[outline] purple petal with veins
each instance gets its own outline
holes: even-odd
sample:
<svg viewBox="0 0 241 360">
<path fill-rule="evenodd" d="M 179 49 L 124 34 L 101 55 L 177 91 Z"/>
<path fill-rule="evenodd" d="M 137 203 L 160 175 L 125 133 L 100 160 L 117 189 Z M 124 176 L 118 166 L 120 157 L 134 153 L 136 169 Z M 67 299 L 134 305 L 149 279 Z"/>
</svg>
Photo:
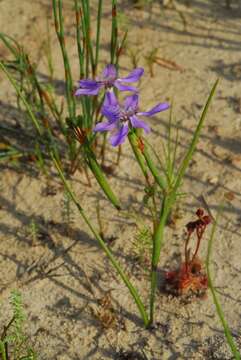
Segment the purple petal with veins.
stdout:
<svg viewBox="0 0 241 360">
<path fill-rule="evenodd" d="M 137 116 L 134 115 L 130 117 L 130 119 L 131 123 L 134 128 L 140 128 L 144 129 L 145 132 L 148 133 L 151 131 L 149 125 L 144 122 L 145 121 L 140 120 Z"/>
<path fill-rule="evenodd" d="M 146 112 L 138 112 L 137 115 L 147 116 L 151 116 L 155 114 L 166 110 L 170 107 L 168 103 L 161 103 L 157 105 L 148 111 Z"/>
<path fill-rule="evenodd" d="M 120 118 L 120 108 L 118 106 L 108 107 L 103 106 L 101 110 L 102 115 L 106 117 L 107 118 L 110 123 L 111 121 L 111 123 L 119 120 Z"/>
<path fill-rule="evenodd" d="M 94 80 L 90 80 L 88 79 L 86 80 L 81 80 L 79 81 L 79 85 L 80 87 L 75 91 L 75 95 L 77 96 L 82 95 L 97 95 L 102 87 L 103 86 L 101 83 Z"/>
<path fill-rule="evenodd" d="M 144 73 L 144 69 L 142 68 L 137 68 L 135 69 L 131 72 L 130 72 L 128 76 L 122 78 L 118 78 L 118 81 L 123 82 L 137 82 L 143 74 Z"/>
<path fill-rule="evenodd" d="M 124 108 L 126 112 L 130 112 L 131 111 L 136 112 L 138 108 L 138 104 L 139 98 L 137 94 L 132 94 L 134 95 L 131 95 L 125 98 L 124 103 Z"/>
<path fill-rule="evenodd" d="M 118 90 L 123 91 L 129 91 L 138 92 L 138 89 L 135 87 L 121 84 L 119 80 L 116 80 L 114 83 L 114 85 Z"/>
<path fill-rule="evenodd" d="M 103 78 L 106 79 L 111 79 L 115 80 L 117 78 L 117 74 L 116 67 L 112 64 L 108 64 L 104 69 L 102 73 Z"/>
<path fill-rule="evenodd" d="M 107 118 L 109 122 L 113 122 L 119 120 L 121 110 L 114 92 L 110 91 L 106 93 L 104 102 L 102 107 L 101 110 L 102 115 L 103 115 Z"/>
<path fill-rule="evenodd" d="M 129 130 L 128 123 L 126 123 L 122 125 L 120 126 L 122 127 L 118 128 L 116 126 L 116 129 L 112 135 L 109 140 L 112 146 L 117 146 L 123 143 L 125 140 Z"/>
<path fill-rule="evenodd" d="M 107 91 L 105 95 L 105 97 L 104 101 L 103 106 L 116 106 L 118 105 L 118 101 L 113 91 Z"/>
<path fill-rule="evenodd" d="M 99 131 L 100 132 L 113 130 L 115 127 L 115 123 L 105 122 L 101 122 L 97 124 L 93 130 L 95 132 Z"/>
</svg>

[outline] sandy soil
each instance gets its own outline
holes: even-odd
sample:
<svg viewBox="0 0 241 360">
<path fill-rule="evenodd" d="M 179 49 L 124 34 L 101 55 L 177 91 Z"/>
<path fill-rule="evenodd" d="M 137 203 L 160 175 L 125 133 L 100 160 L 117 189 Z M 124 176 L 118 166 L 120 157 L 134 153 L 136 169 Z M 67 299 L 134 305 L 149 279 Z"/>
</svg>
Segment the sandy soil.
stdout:
<svg viewBox="0 0 241 360">
<path fill-rule="evenodd" d="M 67 224 L 63 208 L 64 196 L 60 182 L 54 174 L 48 180 L 31 165 L 1 163 L 0 194 L 0 264 L 1 324 L 9 318 L 9 305 L 8 300 L 11 289 L 18 288 L 22 291 L 28 322 L 26 328 L 40 359 L 147 359 L 151 360 L 166 359 L 232 359 L 209 293 L 207 299 L 184 304 L 180 300 L 158 291 L 156 312 L 157 322 L 156 328 L 151 331 L 143 329 L 137 312 L 131 298 L 74 209 L 71 205 L 71 222 Z M 227 320 L 239 345 L 241 344 L 241 323 L 240 302 L 241 294 L 240 237 L 241 213 L 240 209 L 241 191 L 241 143 L 240 139 L 241 121 L 241 11 L 237 2 L 233 1 L 231 10 L 227 10 L 221 1 L 193 0 L 188 8 L 184 2 L 178 5 L 187 22 L 186 29 L 178 12 L 154 5 L 151 12 L 131 8 L 126 1 L 120 6 L 128 18 L 129 34 L 128 52 L 122 57 L 121 72 L 125 74 L 132 68 L 130 50 L 137 52 L 140 66 L 145 66 L 146 73 L 141 83 L 142 107 L 147 108 L 159 101 L 174 100 L 174 115 L 180 135 L 179 144 L 179 157 L 186 149 L 203 105 L 212 86 L 218 76 L 221 80 L 214 100 L 195 156 L 184 182 L 183 188 L 188 194 L 179 204 L 181 215 L 174 227 L 166 227 L 166 238 L 160 261 L 160 282 L 163 269 L 175 268 L 183 248 L 184 225 L 192 218 L 196 208 L 202 205 L 199 199 L 200 195 L 204 196 L 211 210 L 215 214 L 221 199 L 226 195 L 223 217 L 217 231 L 213 256 L 213 272 L 215 282 Z M 135 261 L 133 242 L 138 226 L 150 226 L 150 219 L 141 210 L 144 182 L 127 143 L 123 148 L 123 155 L 119 166 L 109 180 L 121 198 L 124 210 L 120 215 L 111 207 L 98 189 L 93 178 L 93 188 L 88 187 L 82 174 L 76 173 L 72 183 L 81 202 L 92 220 L 96 225 L 96 203 L 100 202 L 102 220 L 113 251 L 117 256 L 146 301 L 149 290 L 147 272 Z M 46 17 L 50 19 L 52 52 L 54 56 L 56 87 L 60 102 L 63 96 L 63 69 L 58 45 L 53 29 L 49 1 L 1 0 L 0 5 L 1 30 L 22 42 L 30 52 L 32 61 L 38 62 L 40 74 L 46 74 L 47 69 L 42 47 L 46 34 Z M 0 74 L 1 123 L 14 124 L 22 115 L 17 111 L 14 93 L 4 76 Z M 161 156 L 162 142 L 166 137 L 168 114 L 164 113 L 150 121 L 153 131 L 148 138 Z M 78 79 L 78 66 L 74 35 L 74 18 L 71 8 L 71 1 L 66 2 L 65 14 L 68 31 L 68 47 L 76 80 Z M 154 64 L 154 77 L 150 77 L 144 56 L 157 47 L 159 56 L 175 62 L 184 71 L 170 70 Z M 101 56 L 104 64 L 109 33 L 102 33 L 103 48 Z M 116 317 L 115 325 L 103 329 L 103 318 Z M 113 316 L 101 304 L 101 300 L 110 301 L 114 310 Z M 105 30 L 109 25 L 109 2 L 105 2 Z M 39 232 L 35 237 L 31 235 L 31 226 L 35 222 Z M 26 143 L 19 134 L 11 140 Z M 1 57 L 7 56 L 1 43 L 0 48 Z M 201 255 L 205 257 L 206 245 L 204 241 Z"/>
</svg>

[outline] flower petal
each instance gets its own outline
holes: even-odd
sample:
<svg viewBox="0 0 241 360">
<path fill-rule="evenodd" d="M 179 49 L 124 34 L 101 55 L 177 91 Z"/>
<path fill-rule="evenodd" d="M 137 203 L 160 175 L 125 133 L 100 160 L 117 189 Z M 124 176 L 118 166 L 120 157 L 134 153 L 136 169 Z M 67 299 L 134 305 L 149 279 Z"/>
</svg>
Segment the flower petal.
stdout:
<svg viewBox="0 0 241 360">
<path fill-rule="evenodd" d="M 102 73 L 102 75 L 105 80 L 110 79 L 111 79 L 115 80 L 117 77 L 117 71 L 115 65 L 111 64 L 108 64 L 104 69 Z"/>
<path fill-rule="evenodd" d="M 86 80 L 80 80 L 79 83 L 79 87 L 75 92 L 75 96 L 84 95 L 97 95 L 103 85 L 101 83 L 94 80 L 84 79 Z"/>
<path fill-rule="evenodd" d="M 139 98 L 137 94 L 133 94 L 133 95 L 126 97 L 124 101 L 124 108 L 126 112 L 131 111 L 135 112 L 136 111 L 137 111 L 138 106 L 138 102 Z"/>
<path fill-rule="evenodd" d="M 101 122 L 99 123 L 94 127 L 93 131 L 95 132 L 100 131 L 100 132 L 113 130 L 115 127 L 115 123 L 105 122 Z"/>
<path fill-rule="evenodd" d="M 137 116 L 138 115 L 147 116 L 151 116 L 157 113 L 167 110 L 170 106 L 168 103 L 161 103 L 157 105 L 148 111 L 146 112 L 138 112 Z"/>
<path fill-rule="evenodd" d="M 120 119 L 120 112 L 121 110 L 116 97 L 114 93 L 110 91 L 106 93 L 104 102 L 102 107 L 101 110 L 102 115 L 103 115 L 107 118 L 109 122 L 114 122 Z"/>
<path fill-rule="evenodd" d="M 118 127 L 112 136 L 111 136 L 109 140 L 112 146 L 117 146 L 123 143 L 125 140 L 129 130 L 128 123 L 125 124 L 121 126 L 118 130 Z"/>
<path fill-rule="evenodd" d="M 131 116 L 130 119 L 131 123 L 134 128 L 140 128 L 144 129 L 145 132 L 148 133 L 151 131 L 149 125 L 144 122 L 134 115 L 135 116 Z"/>
<path fill-rule="evenodd" d="M 119 120 L 120 118 L 120 109 L 117 107 L 105 107 L 103 106 L 101 110 L 102 115 L 106 117 L 107 118 L 110 123 L 111 121 L 111 123 Z"/>
<path fill-rule="evenodd" d="M 120 80 L 122 82 L 134 82 L 138 81 L 143 74 L 144 73 L 144 69 L 140 67 L 135 69 L 127 76 L 122 78 L 117 79 Z"/>
<path fill-rule="evenodd" d="M 123 91 L 129 91 L 138 92 L 138 89 L 136 87 L 130 86 L 125 85 L 121 84 L 119 80 L 116 80 L 114 83 L 114 85 L 118 90 Z"/>
<path fill-rule="evenodd" d="M 103 106 L 116 106 L 118 105 L 118 101 L 113 91 L 107 91 L 105 95 L 105 97 L 104 101 Z"/>
</svg>

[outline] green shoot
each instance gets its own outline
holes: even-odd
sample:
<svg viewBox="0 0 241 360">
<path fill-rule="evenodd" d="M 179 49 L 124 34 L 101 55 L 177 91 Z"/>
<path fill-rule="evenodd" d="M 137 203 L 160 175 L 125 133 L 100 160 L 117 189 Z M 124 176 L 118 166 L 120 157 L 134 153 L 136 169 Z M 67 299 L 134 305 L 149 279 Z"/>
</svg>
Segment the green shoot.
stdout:
<svg viewBox="0 0 241 360">
<path fill-rule="evenodd" d="M 208 249 L 207 253 L 206 264 L 208 280 L 209 287 L 213 298 L 214 306 L 215 304 L 217 314 L 223 327 L 225 337 L 235 360 L 239 360 L 241 359 L 241 355 L 239 351 L 238 350 L 233 338 L 229 327 L 225 319 L 225 316 L 223 312 L 222 307 L 219 301 L 215 287 L 213 283 L 211 272 L 211 258 L 214 239 L 215 234 L 218 222 L 221 215 L 222 210 L 222 206 L 220 206 L 219 209 L 217 216 L 213 224 L 208 244 Z"/>
</svg>

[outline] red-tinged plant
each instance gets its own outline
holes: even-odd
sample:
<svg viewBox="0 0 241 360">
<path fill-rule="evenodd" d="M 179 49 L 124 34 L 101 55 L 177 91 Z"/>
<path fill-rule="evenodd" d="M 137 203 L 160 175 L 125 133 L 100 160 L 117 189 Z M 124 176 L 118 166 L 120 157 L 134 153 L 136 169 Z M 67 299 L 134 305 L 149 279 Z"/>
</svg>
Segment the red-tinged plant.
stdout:
<svg viewBox="0 0 241 360">
<path fill-rule="evenodd" d="M 208 284 L 207 276 L 203 269 L 203 265 L 201 261 L 197 256 L 200 246 L 200 244 L 207 226 L 211 221 L 211 217 L 205 214 L 203 209 L 198 209 L 196 212 L 198 219 L 194 221 L 189 222 L 186 226 L 187 231 L 185 243 L 184 253 L 185 261 L 181 263 L 180 267 L 177 270 L 173 271 L 166 272 L 165 276 L 166 284 L 166 290 L 176 295 L 187 297 L 194 295 L 195 296 L 202 296 L 205 294 Z M 188 246 L 190 241 L 190 239 L 193 234 L 195 234 L 197 239 L 196 246 L 192 256 L 191 254 L 191 250 Z"/>
</svg>

